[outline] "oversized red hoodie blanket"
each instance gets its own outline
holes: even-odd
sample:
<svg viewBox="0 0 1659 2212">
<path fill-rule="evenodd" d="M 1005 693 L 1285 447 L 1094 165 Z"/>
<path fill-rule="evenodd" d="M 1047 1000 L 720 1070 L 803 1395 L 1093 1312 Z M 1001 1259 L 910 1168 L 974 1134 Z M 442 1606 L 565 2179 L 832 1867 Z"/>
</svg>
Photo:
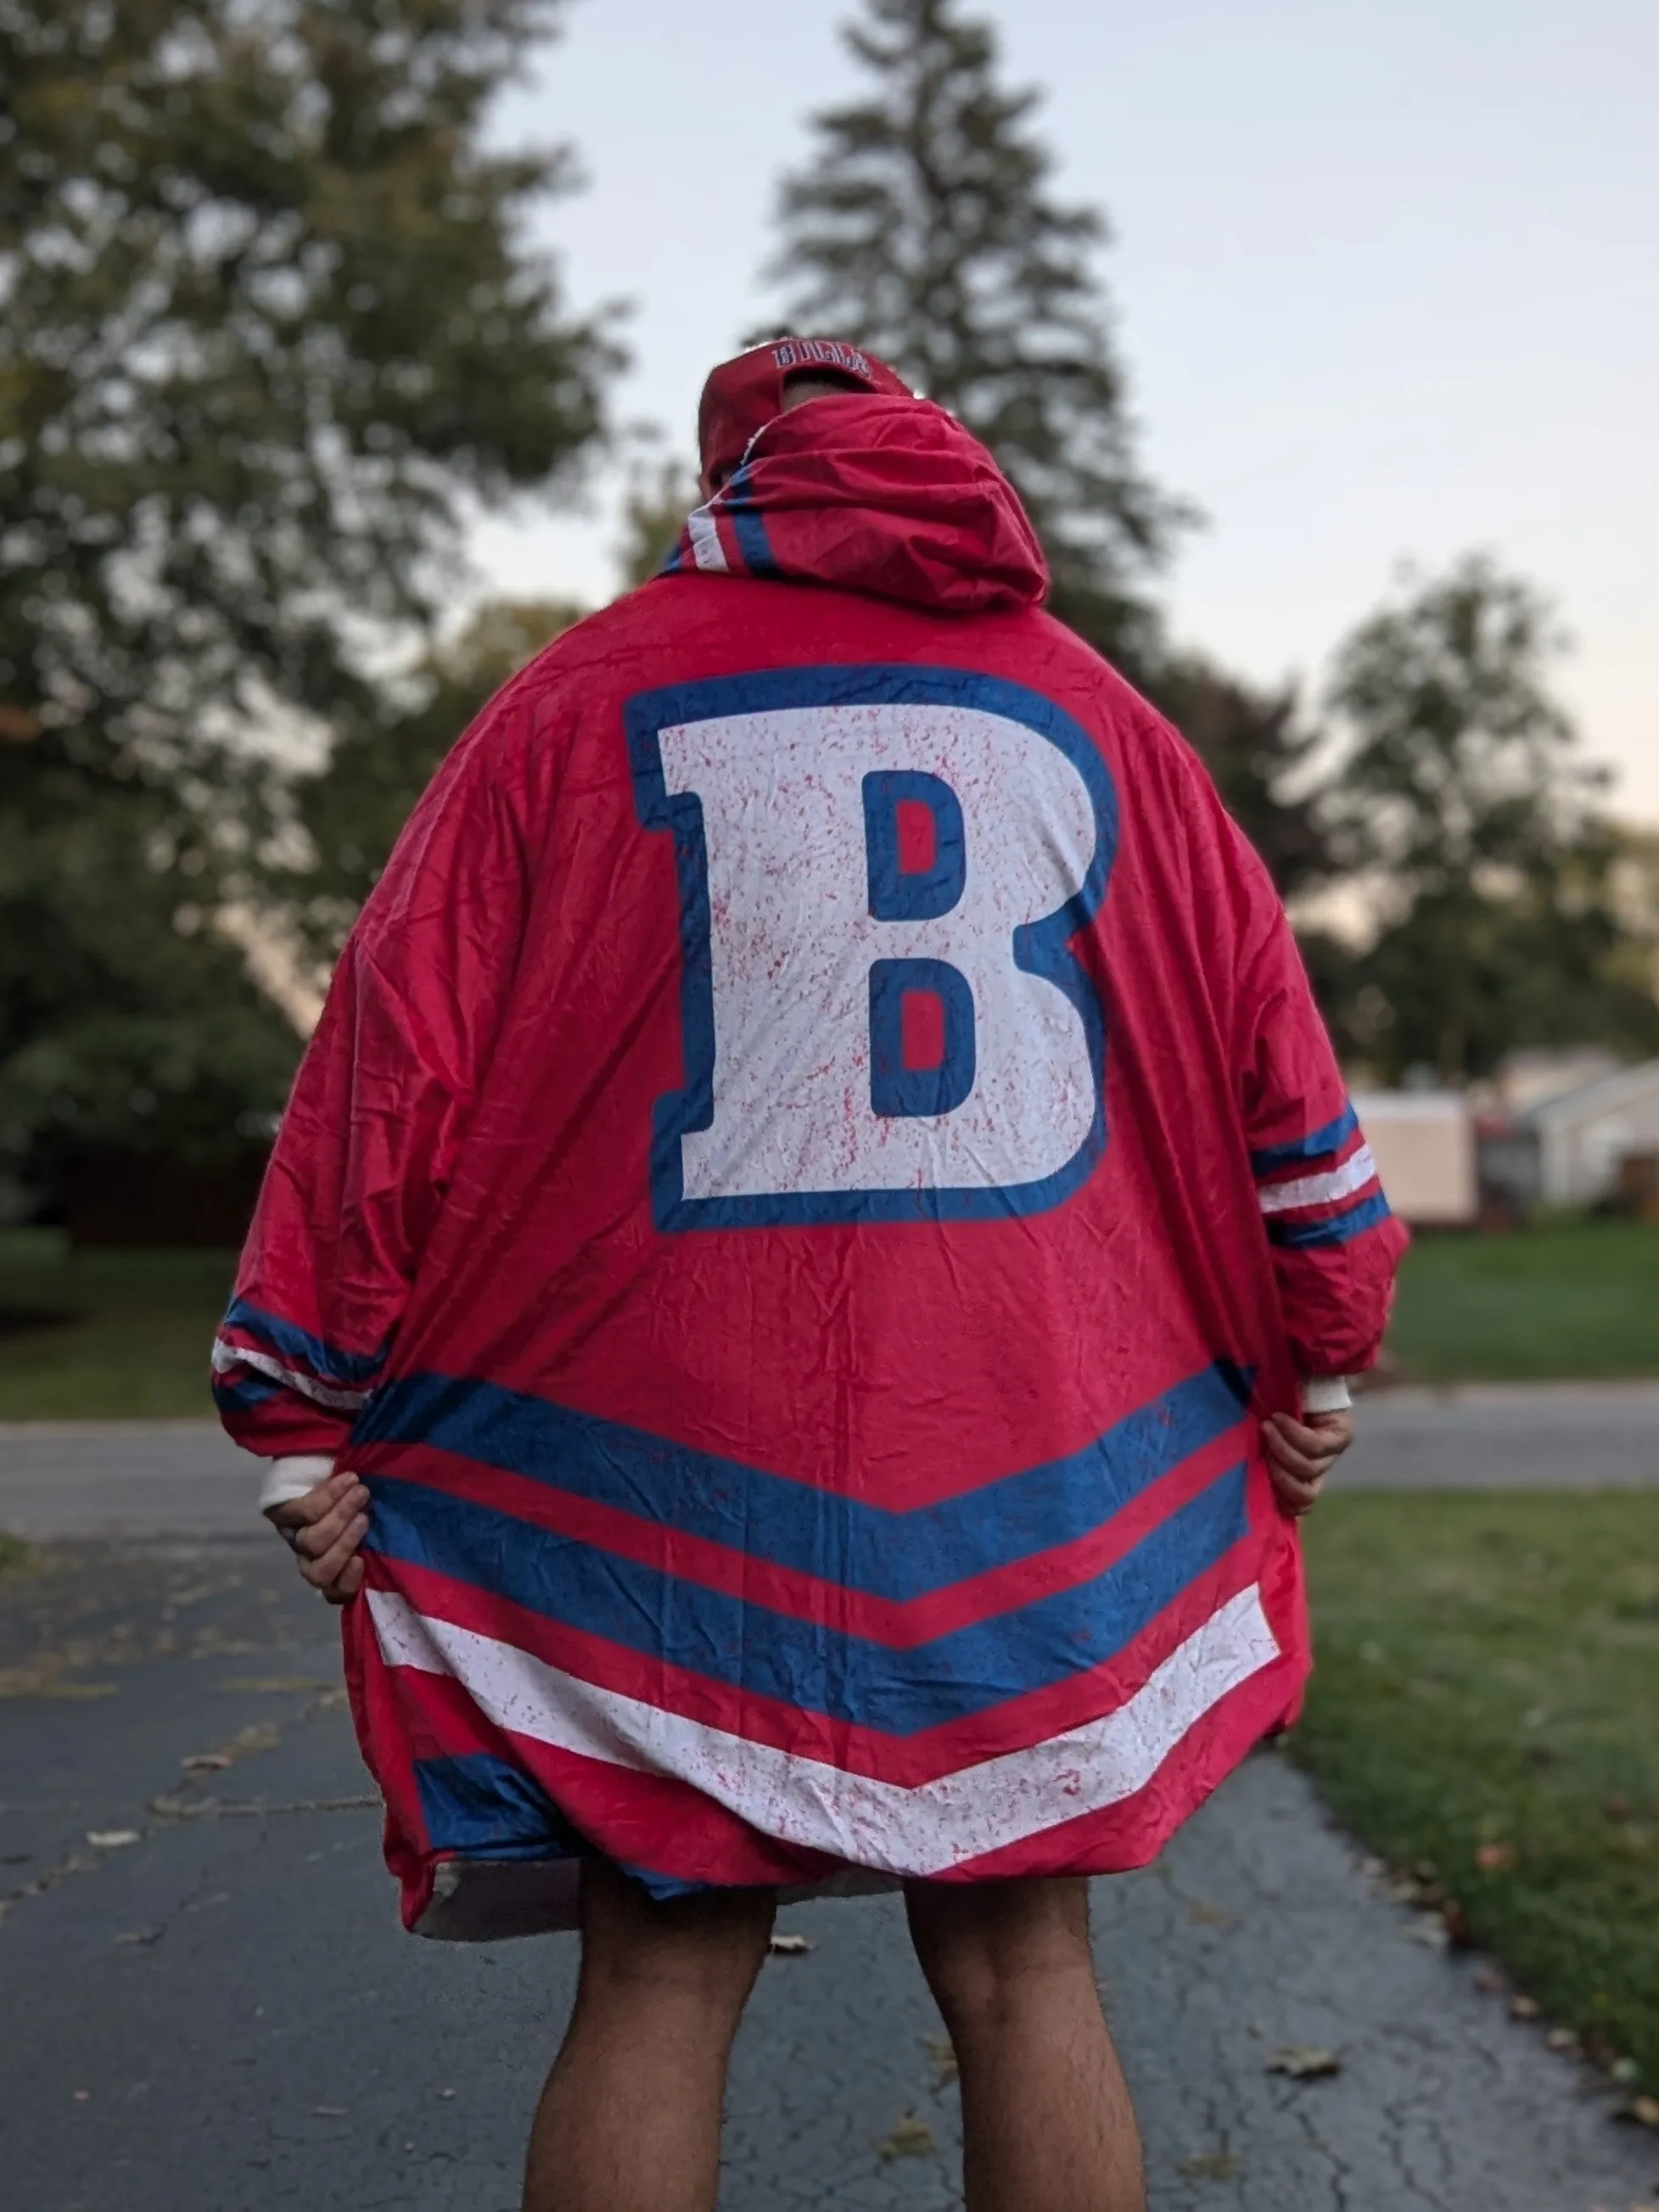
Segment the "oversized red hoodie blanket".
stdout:
<svg viewBox="0 0 1659 2212">
<path fill-rule="evenodd" d="M 347 946 L 285 1117 L 214 1363 L 225 1425 L 254 1453 L 335 1455 L 372 1492 L 365 1590 L 343 1615 L 348 1678 L 410 1927 L 456 1935 L 558 1922 L 580 1856 L 602 1852 L 653 1888 L 1104 1872 L 1144 1863 L 1256 1741 L 1295 1711 L 1309 1661 L 1297 1539 L 1263 1469 L 1261 1417 L 1297 1404 L 1298 1376 L 1362 1370 L 1374 1359 L 1401 1246 L 1277 897 L 1188 747 L 1097 656 L 1040 608 L 1047 575 L 1018 501 L 982 450 L 936 407 L 853 396 L 811 401 L 776 421 L 689 530 L 667 574 L 557 639 L 488 706 L 422 800 Z"/>
</svg>

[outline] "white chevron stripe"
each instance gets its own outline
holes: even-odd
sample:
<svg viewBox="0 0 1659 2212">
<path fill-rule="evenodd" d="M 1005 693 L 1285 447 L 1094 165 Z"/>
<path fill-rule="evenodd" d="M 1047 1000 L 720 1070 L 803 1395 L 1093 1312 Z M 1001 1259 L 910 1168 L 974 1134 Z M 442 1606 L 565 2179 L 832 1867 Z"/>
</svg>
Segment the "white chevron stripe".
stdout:
<svg viewBox="0 0 1659 2212">
<path fill-rule="evenodd" d="M 631 1770 L 670 1775 L 690 1784 L 762 1832 L 854 1864 L 902 1875 L 930 1876 L 1128 1797 L 1146 1785 L 1190 1729 L 1224 1696 L 1279 1656 L 1255 1585 L 1231 1600 L 1170 1656 L 1142 1688 L 1112 1714 L 1054 1738 L 910 1788 L 856 1774 L 707 1725 L 568 1675 L 512 1645 L 418 1613 L 399 1595 L 374 1589 L 368 1599 L 380 1649 L 387 1664 L 458 1679 L 493 1723 L 535 1741 Z"/>
<path fill-rule="evenodd" d="M 1259 1200 L 1262 1212 L 1270 1214 L 1345 1198 L 1377 1177 L 1376 1164 L 1369 1146 L 1364 1145 L 1337 1170 L 1260 1188 Z"/>
</svg>

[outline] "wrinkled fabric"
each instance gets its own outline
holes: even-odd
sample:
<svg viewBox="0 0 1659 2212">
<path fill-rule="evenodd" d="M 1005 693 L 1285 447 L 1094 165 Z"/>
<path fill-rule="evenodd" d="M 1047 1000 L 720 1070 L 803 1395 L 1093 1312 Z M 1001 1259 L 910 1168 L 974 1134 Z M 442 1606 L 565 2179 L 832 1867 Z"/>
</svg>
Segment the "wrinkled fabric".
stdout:
<svg viewBox="0 0 1659 2212">
<path fill-rule="evenodd" d="M 806 580 L 872 594 L 944 613 L 1005 611 L 1040 605 L 1049 585 L 1046 562 L 1023 507 L 989 454 L 942 410 L 927 402 L 846 396 L 811 400 L 766 424 L 750 441 L 744 460 L 720 492 L 693 514 L 668 563 L 669 570 Z"/>
<path fill-rule="evenodd" d="M 707 509 L 724 562 L 693 558 L 556 641 L 489 705 L 422 800 L 349 940 L 293 1091 L 214 1362 L 227 1428 L 261 1455 L 329 1454 L 360 1473 L 373 1497 L 365 1591 L 343 1618 L 356 1729 L 388 1805 L 387 1849 L 409 1924 L 434 1929 L 465 1869 L 556 1868 L 598 1850 L 668 1894 L 696 1885 L 1103 1872 L 1144 1863 L 1256 1740 L 1294 1713 L 1310 1659 L 1296 1533 L 1267 1480 L 1261 1419 L 1297 1404 L 1297 1375 L 1354 1372 L 1375 1358 L 1401 1246 L 1277 898 L 1191 751 L 1117 676 L 1041 608 L 1042 564 L 1016 498 L 985 457 L 937 408 L 854 398 L 810 402 L 763 432 L 733 500 Z"/>
</svg>

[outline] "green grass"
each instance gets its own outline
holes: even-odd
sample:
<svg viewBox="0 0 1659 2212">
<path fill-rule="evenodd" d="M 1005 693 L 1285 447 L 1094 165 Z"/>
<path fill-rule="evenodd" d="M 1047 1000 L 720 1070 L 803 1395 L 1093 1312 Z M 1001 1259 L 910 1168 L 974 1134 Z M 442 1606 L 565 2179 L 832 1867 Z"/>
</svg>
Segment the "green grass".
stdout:
<svg viewBox="0 0 1659 2212">
<path fill-rule="evenodd" d="M 1377 1853 L 1406 1867 L 1426 1859 L 1464 1911 L 1475 1940 L 1492 1948 L 1551 2018 L 1577 2031 L 1593 2052 L 1635 2059 L 1650 2089 L 1659 2087 L 1659 1493 L 1357 1495 L 1330 1499 L 1308 1525 L 1317 1664 L 1306 1711 L 1291 1743 L 1341 1820 Z"/>
<path fill-rule="evenodd" d="M 211 1416 L 206 1368 L 212 1334 L 226 1304 L 234 1263 L 233 1255 L 217 1252 L 96 1252 L 71 1256 L 60 1233 L 43 1231 L 0 1232 L 0 1420 Z M 7 1328 L 6 1314 L 63 1316 L 55 1325 Z"/>
<path fill-rule="evenodd" d="M 1512 1379 L 1659 1374 L 1659 1228 L 1632 1222 L 1589 1220 L 1547 1225 L 1505 1236 L 1428 1236 L 1419 1237 L 1405 1260 L 1388 1351 L 1404 1380 L 1435 1382 L 1477 1378 Z"/>
</svg>

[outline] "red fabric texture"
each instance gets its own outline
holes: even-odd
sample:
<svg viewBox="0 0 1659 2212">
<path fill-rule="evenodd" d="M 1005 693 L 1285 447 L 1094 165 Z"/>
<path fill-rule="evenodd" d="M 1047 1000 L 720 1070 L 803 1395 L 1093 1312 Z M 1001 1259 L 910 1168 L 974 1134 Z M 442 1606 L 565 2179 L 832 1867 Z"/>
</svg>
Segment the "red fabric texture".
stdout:
<svg viewBox="0 0 1659 2212">
<path fill-rule="evenodd" d="M 1047 562 L 1018 498 L 987 451 L 939 407 L 917 400 L 848 396 L 810 400 L 769 423 L 726 487 L 693 517 L 670 562 L 671 569 L 788 578 L 878 596 L 940 613 L 998 612 L 1041 605 L 1049 587 Z"/>
<path fill-rule="evenodd" d="M 1277 1508 L 1261 1456 L 1260 1419 L 1297 1404 L 1298 1373 L 1352 1373 L 1375 1358 L 1404 1237 L 1381 1200 L 1282 908 L 1194 754 L 1120 678 L 1039 606 L 1045 572 L 1028 522 L 988 457 L 936 407 L 852 398 L 810 403 L 775 422 L 750 460 L 749 510 L 710 509 L 725 570 L 691 559 L 558 639 L 489 703 L 422 800 L 349 942 L 284 1119 L 216 1361 L 226 1426 L 254 1452 L 332 1451 L 372 1481 L 371 1590 L 344 1620 L 358 1730 L 389 1802 L 389 1853 L 412 1925 L 444 1857 L 523 1852 L 526 1802 L 660 1883 L 808 1881 L 844 1863 L 951 1877 L 1107 1870 L 1144 1862 L 1264 1731 L 1294 1711 L 1310 1660 L 1295 1528 Z M 698 711 L 798 677 L 831 704 L 750 717 L 755 808 L 775 823 L 799 713 L 828 747 L 958 689 L 969 705 L 929 709 L 962 732 L 1062 729 L 1084 781 L 1115 796 L 1110 875 L 1052 963 L 1090 1028 L 1103 1117 L 1097 1152 L 1067 1188 L 909 1218 L 678 1218 L 662 1196 L 663 1164 L 702 1140 L 663 1121 L 695 1072 L 701 944 L 726 926 L 720 882 L 705 898 L 687 868 L 720 834 L 712 799 L 665 828 L 641 762 Z M 946 770 L 896 777 L 893 866 L 905 896 L 956 864 Z M 951 976 L 938 960 L 907 972 L 899 1084 L 954 1051 Z M 1177 1706 L 1185 1717 L 1152 1769 L 1103 1779 L 1091 1762 L 1126 1757 L 1109 1725 L 1134 1699 L 1136 1742 Z M 712 1129 L 747 1048 L 726 1020 L 721 951 L 706 987 L 715 1017 Z M 1248 1612 L 1272 1638 L 1237 1678 L 1197 1655 Z M 1240 1377 L 1237 1405 L 1164 1449 L 1217 1376 Z M 967 884 L 996 842 L 963 769 Z M 846 927 L 933 928 L 879 921 L 875 843 Z M 1076 1519 L 1100 1438 L 1101 1468 L 1121 1495 Z M 1122 1635 L 1089 1643 L 1094 1590 L 1122 1609 Z M 947 1789 L 917 1844 L 905 1793 Z M 975 981 L 981 1081 L 988 1084 L 991 998 Z M 1018 1765 L 1076 1735 L 1073 1766 Z M 873 750 L 864 803 L 878 810 L 886 756 Z M 951 1829 L 956 1784 L 985 1814 Z M 1020 935 L 1014 982 L 1040 958 Z"/>
</svg>

